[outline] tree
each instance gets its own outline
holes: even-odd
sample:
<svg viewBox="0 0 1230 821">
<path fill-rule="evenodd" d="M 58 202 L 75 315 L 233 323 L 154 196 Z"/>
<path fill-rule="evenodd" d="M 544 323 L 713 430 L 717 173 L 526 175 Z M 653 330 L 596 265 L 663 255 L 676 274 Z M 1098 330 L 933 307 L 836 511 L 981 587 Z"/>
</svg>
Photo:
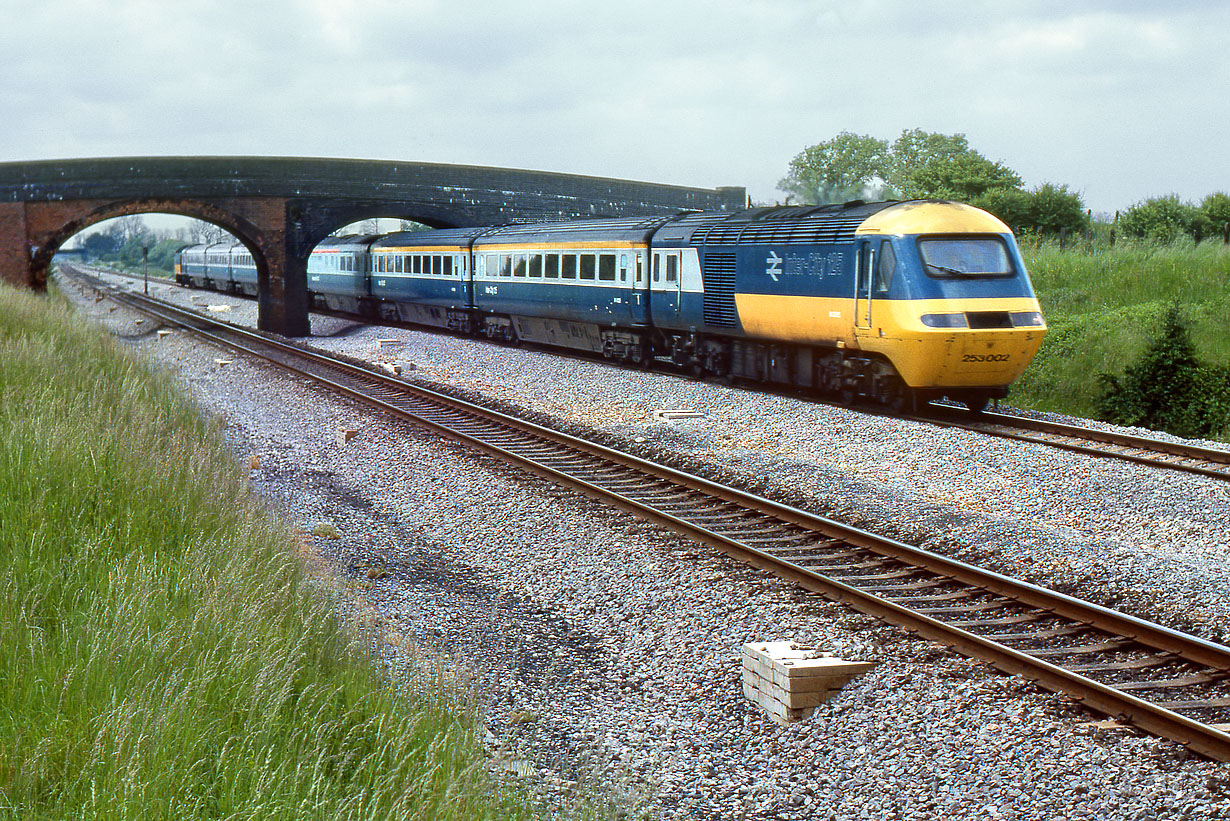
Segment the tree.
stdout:
<svg viewBox="0 0 1230 821">
<path fill-rule="evenodd" d="M 838 201 L 875 196 L 951 199 L 974 204 L 997 215 L 1016 232 L 1028 231 L 1044 234 L 1083 230 L 1088 224 L 1082 197 L 1063 185 L 1046 184 L 1029 192 L 1023 191 L 1020 175 L 1001 163 L 989 159 L 970 147 L 965 134 L 944 134 L 915 129 L 905 130 L 891 145 L 874 137 L 843 132 L 834 138 L 805 149 L 790 162 L 789 175 L 779 182 L 779 188 L 801 202 L 814 203 Z"/>
<path fill-rule="evenodd" d="M 788 175 L 779 182 L 778 187 L 800 202 L 809 203 L 839 202 L 862 197 L 866 190 L 884 186 L 889 162 L 887 142 L 870 136 L 843 131 L 835 138 L 806 148 L 790 162 Z"/>
<path fill-rule="evenodd" d="M 86 251 L 89 257 L 95 258 L 118 250 L 121 246 L 116 236 L 109 233 L 101 231 L 83 236 L 79 241 L 79 247 Z"/>
<path fill-rule="evenodd" d="M 1004 189 L 1009 190 L 1021 188 L 1022 180 L 1014 171 L 971 150 L 955 157 L 936 157 L 910 170 L 904 184 L 904 193 L 913 198 L 953 199 L 968 202 L 975 199 L 992 190 Z"/>
<path fill-rule="evenodd" d="M 1122 379 L 1105 373 L 1099 375 L 1100 393 L 1096 400 L 1099 418 L 1118 424 L 1140 426 L 1166 431 L 1183 437 L 1205 437 L 1219 433 L 1230 424 L 1230 369 L 1200 362 L 1186 324 L 1177 308 L 1173 306 L 1168 309 L 1154 338 L 1140 358 L 1125 369 Z"/>
<path fill-rule="evenodd" d="M 122 244 L 126 245 L 148 239 L 152 236 L 145 224 L 143 216 L 139 215 L 130 215 L 114 219 L 114 224 Z"/>
<path fill-rule="evenodd" d="M 194 219 L 189 222 L 186 230 L 187 236 L 186 238 L 195 244 L 212 244 L 221 242 L 230 237 L 230 233 L 215 224 L 200 220 Z"/>
<path fill-rule="evenodd" d="M 947 135 L 915 129 L 905 130 L 891 146 L 887 180 L 898 191 L 909 196 L 914 196 L 911 192 L 910 177 L 915 170 L 934 163 L 941 165 L 971 153 L 967 139 L 963 134 Z"/>
<path fill-rule="evenodd" d="M 831 202 L 863 197 L 903 196 L 911 198 L 946 198 L 970 201 L 991 190 L 1020 188 L 1021 179 L 1015 172 L 999 163 L 993 162 L 971 148 L 964 134 L 948 135 L 913 129 L 904 131 L 890 147 L 886 141 L 869 136 L 843 132 L 834 138 L 807 148 L 791 161 L 788 176 L 779 182 L 779 188 L 802 202 Z"/>
</svg>

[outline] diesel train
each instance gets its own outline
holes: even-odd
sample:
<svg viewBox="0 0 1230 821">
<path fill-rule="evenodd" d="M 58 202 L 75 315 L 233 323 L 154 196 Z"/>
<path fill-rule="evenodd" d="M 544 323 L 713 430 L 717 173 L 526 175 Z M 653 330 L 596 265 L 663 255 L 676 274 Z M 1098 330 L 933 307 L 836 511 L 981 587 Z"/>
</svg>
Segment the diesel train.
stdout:
<svg viewBox="0 0 1230 821">
<path fill-rule="evenodd" d="M 668 217 L 610 219 L 326 238 L 309 257 L 308 291 L 315 306 L 448 329 L 456 333 L 578 349 L 629 363 L 668 361 L 699 375 L 712 374 L 827 393 L 849 403 L 862 398 L 900 410 L 943 396 L 980 411 L 990 399 L 1003 397 L 1034 356 L 1047 329 L 1010 228 L 989 213 L 954 201 L 854 202 L 839 205 L 761 208 L 739 212 L 701 212 Z M 183 284 L 249 294 L 256 293 L 256 264 L 242 244 L 185 247 L 176 257 L 176 278 Z"/>
</svg>

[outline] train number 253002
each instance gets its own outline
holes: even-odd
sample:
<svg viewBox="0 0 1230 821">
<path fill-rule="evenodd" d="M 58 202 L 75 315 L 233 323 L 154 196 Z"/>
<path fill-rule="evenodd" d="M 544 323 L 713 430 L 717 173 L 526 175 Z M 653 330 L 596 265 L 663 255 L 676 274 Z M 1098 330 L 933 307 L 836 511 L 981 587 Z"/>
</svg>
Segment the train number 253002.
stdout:
<svg viewBox="0 0 1230 821">
<path fill-rule="evenodd" d="M 979 354 L 964 354 L 962 362 L 1006 362 L 1011 357 L 1007 354 L 989 354 L 985 355 Z"/>
</svg>

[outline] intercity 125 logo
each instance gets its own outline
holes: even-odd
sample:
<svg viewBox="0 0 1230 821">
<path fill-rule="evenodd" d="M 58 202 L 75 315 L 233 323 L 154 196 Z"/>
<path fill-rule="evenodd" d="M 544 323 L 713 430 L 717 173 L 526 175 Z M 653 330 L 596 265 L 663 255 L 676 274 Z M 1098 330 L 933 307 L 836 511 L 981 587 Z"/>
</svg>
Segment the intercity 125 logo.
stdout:
<svg viewBox="0 0 1230 821">
<path fill-rule="evenodd" d="M 772 278 L 773 282 L 779 282 L 778 278 L 783 273 L 782 268 L 783 258 L 779 256 L 775 251 L 770 250 L 769 255 L 766 259 L 766 275 Z"/>
</svg>

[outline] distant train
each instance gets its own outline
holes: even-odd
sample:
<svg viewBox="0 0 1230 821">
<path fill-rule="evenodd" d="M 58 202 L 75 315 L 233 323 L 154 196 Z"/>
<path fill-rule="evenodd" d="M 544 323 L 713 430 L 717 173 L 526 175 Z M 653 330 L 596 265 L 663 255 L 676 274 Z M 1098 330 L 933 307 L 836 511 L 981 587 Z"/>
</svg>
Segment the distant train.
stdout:
<svg viewBox="0 0 1230 821">
<path fill-rule="evenodd" d="M 633 364 L 667 360 L 692 372 L 816 390 L 850 402 L 862 397 L 899 410 L 944 396 L 978 410 L 1006 393 L 1035 355 L 1047 328 L 1011 231 L 998 218 L 970 206 L 950 201 L 854 202 L 843 205 L 771 208 L 638 219 L 616 219 L 327 238 L 309 257 L 308 286 L 314 306 L 450 329 L 456 333 L 579 349 Z M 176 257 L 176 279 L 184 284 L 255 295 L 256 265 L 242 244 L 185 247 Z"/>
</svg>

